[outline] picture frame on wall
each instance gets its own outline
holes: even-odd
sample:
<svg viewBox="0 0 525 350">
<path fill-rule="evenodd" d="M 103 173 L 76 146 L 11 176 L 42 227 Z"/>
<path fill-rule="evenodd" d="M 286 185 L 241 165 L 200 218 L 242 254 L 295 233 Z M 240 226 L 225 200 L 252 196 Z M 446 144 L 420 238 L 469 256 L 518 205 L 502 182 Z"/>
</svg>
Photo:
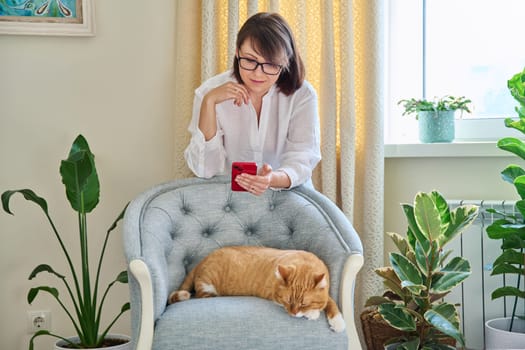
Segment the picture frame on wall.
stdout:
<svg viewBox="0 0 525 350">
<path fill-rule="evenodd" d="M 0 0 L 0 34 L 73 36 L 95 36 L 94 8 L 94 0 Z"/>
</svg>

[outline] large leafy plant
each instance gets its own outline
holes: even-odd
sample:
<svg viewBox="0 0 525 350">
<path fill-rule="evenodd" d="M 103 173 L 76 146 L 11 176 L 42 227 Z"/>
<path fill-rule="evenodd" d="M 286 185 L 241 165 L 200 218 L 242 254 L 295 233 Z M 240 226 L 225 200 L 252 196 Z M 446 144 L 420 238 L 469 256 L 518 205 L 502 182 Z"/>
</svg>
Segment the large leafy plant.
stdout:
<svg viewBox="0 0 525 350">
<path fill-rule="evenodd" d="M 520 165 L 510 164 L 501 173 L 503 180 L 512 183 L 521 199 L 516 202 L 516 207 L 521 216 L 509 214 L 491 209 L 487 211 L 502 217 L 487 227 L 487 234 L 492 239 L 501 240 L 502 254 L 494 261 L 491 275 L 499 275 L 504 274 L 516 276 L 516 285 L 508 285 L 499 287 L 492 292 L 491 299 L 497 299 L 503 297 L 514 297 L 509 331 L 513 331 L 513 322 L 515 317 L 525 318 L 525 315 L 517 315 L 516 310 L 519 298 L 525 300 L 525 287 L 520 287 L 525 276 L 525 199 L 525 171 Z M 508 88 L 511 94 L 520 105 L 515 107 L 519 119 L 506 118 L 504 123 L 507 127 L 515 129 L 525 134 L 525 69 L 514 75 L 508 82 Z M 501 149 L 512 153 L 525 161 L 525 143 L 520 139 L 513 137 L 505 137 L 498 141 L 497 146 Z"/>
<path fill-rule="evenodd" d="M 436 98 L 432 100 L 428 99 L 419 99 L 413 98 L 407 99 L 403 99 L 398 102 L 398 105 L 402 105 L 404 110 L 402 115 L 408 115 L 415 114 L 417 120 L 418 118 L 418 112 L 429 112 L 452 111 L 460 110 L 462 112 L 464 111 L 470 113 L 469 104 L 471 104 L 471 100 L 463 96 L 457 97 L 447 95 L 440 98 Z"/>
<path fill-rule="evenodd" d="M 379 314 L 391 326 L 404 332 L 407 336 L 402 339 L 395 339 L 400 342 L 398 349 L 449 349 L 442 343 L 445 337 L 451 337 L 464 347 L 464 338 L 459 327 L 460 320 L 455 305 L 443 301 L 443 297 L 450 293 L 453 288 L 465 280 L 471 273 L 469 261 L 459 256 L 448 259 L 452 251 L 444 249 L 447 244 L 462 233 L 478 216 L 478 206 L 464 205 L 451 210 L 440 192 L 434 191 L 430 193 L 419 192 L 415 197 L 414 205 L 406 204 L 402 205 L 408 223 L 407 238 L 395 233 L 388 233 L 399 251 L 389 253 L 390 266 L 379 268 L 374 271 L 384 279 L 384 284 L 387 290 L 382 296 L 373 296 L 367 300 L 366 306 L 377 306 Z"/>
<path fill-rule="evenodd" d="M 47 201 L 30 189 L 12 190 L 5 191 L 1 197 L 3 209 L 9 214 L 13 214 L 10 208 L 10 200 L 14 194 L 19 193 L 27 200 L 37 204 L 43 211 L 66 259 L 72 281 L 46 264 L 39 264 L 30 274 L 29 279 L 31 280 L 41 273 L 46 272 L 55 276 L 64 285 L 73 307 L 70 311 L 62 300 L 62 296 L 57 288 L 49 286 L 38 286 L 30 289 L 26 298 L 30 305 L 39 293 L 47 293 L 55 299 L 67 315 L 74 327 L 80 342 L 74 345 L 70 340 L 46 330 L 40 330 L 31 337 L 28 349 L 33 349 L 35 338 L 44 335 L 52 336 L 63 340 L 76 348 L 90 348 L 101 347 L 108 332 L 121 315 L 130 308 L 129 302 L 125 303 L 118 314 L 114 318 L 104 329 L 101 325 L 101 319 L 104 303 L 111 287 L 117 282 L 128 283 L 127 271 L 121 271 L 102 293 L 99 284 L 102 268 L 102 263 L 110 234 L 124 215 L 124 209 L 107 231 L 97 264 L 95 277 L 92 281 L 91 267 L 88 261 L 89 249 L 88 243 L 87 216 L 97 205 L 99 201 L 100 187 L 93 155 L 85 138 L 80 134 L 73 142 L 68 158 L 61 161 L 60 172 L 69 203 L 78 216 L 79 237 L 81 260 L 80 267 L 75 267 L 71 258 L 71 254 L 62 239 L 48 211 Z"/>
</svg>

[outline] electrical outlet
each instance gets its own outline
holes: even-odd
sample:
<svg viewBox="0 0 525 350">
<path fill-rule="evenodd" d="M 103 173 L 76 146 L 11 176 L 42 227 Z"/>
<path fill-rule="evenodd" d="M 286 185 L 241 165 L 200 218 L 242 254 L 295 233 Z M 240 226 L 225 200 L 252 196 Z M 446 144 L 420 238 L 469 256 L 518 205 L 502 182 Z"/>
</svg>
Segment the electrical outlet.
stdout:
<svg viewBox="0 0 525 350">
<path fill-rule="evenodd" d="M 37 332 L 37 331 L 45 329 L 46 330 L 51 331 L 51 312 L 47 310 L 43 311 L 27 311 L 27 321 L 28 321 L 27 325 L 28 333 L 32 334 Z"/>
</svg>

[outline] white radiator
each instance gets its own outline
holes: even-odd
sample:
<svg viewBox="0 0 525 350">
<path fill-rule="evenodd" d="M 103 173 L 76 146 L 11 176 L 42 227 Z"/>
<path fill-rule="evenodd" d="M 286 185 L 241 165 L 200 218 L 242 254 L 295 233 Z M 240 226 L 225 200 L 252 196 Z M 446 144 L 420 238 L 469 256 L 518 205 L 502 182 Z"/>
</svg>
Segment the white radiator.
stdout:
<svg viewBox="0 0 525 350">
<path fill-rule="evenodd" d="M 460 255 L 468 259 L 471 265 L 472 273 L 461 286 L 457 287 L 446 297 L 447 301 L 459 304 L 459 309 L 462 319 L 461 323 L 466 340 L 467 349 L 484 349 L 484 324 L 487 319 L 509 316 L 512 311 L 513 298 L 500 298 L 495 300 L 491 300 L 491 294 L 494 289 L 503 285 L 515 285 L 517 277 L 508 275 L 490 276 L 493 261 L 498 257 L 501 252 L 499 240 L 492 240 L 487 236 L 486 227 L 501 217 L 485 212 L 489 207 L 507 213 L 520 214 L 514 207 L 515 201 L 475 200 L 448 200 L 451 209 L 463 204 L 472 204 L 480 206 L 478 218 L 462 235 L 451 242 L 447 247 L 455 252 L 451 256 Z M 524 303 L 519 303 L 518 313 L 524 314 Z"/>
</svg>

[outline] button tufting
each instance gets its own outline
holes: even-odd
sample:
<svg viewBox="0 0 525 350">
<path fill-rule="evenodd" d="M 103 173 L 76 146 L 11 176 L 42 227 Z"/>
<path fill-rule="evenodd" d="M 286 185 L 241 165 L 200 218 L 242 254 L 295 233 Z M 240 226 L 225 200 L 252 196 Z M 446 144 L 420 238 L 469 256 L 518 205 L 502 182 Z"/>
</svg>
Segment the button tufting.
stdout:
<svg viewBox="0 0 525 350">
<path fill-rule="evenodd" d="M 230 212 L 231 210 L 231 206 L 230 205 L 226 205 L 224 208 L 225 213 L 226 212 Z"/>
<path fill-rule="evenodd" d="M 202 236 L 206 238 L 209 237 L 210 234 L 209 231 L 203 231 L 202 234 Z"/>
<path fill-rule="evenodd" d="M 271 211 L 273 211 L 275 209 L 275 205 L 274 204 L 270 204 L 269 209 Z"/>
<path fill-rule="evenodd" d="M 248 236 L 252 236 L 253 235 L 253 231 L 249 229 L 245 231 L 245 234 Z"/>
</svg>

